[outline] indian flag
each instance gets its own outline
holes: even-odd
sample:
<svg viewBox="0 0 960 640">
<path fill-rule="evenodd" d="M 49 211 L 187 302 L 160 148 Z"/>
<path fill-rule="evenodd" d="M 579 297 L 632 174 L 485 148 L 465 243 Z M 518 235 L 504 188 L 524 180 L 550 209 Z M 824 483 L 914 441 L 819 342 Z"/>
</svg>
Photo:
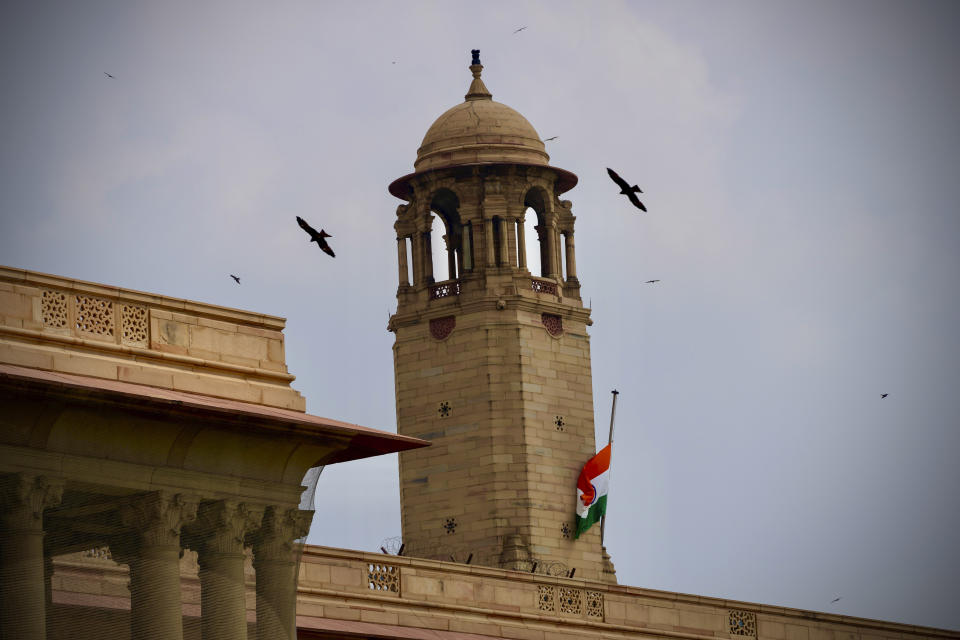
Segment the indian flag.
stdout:
<svg viewBox="0 0 960 640">
<path fill-rule="evenodd" d="M 575 539 L 587 530 L 605 514 L 609 480 L 609 471 L 611 456 L 611 444 L 608 444 L 584 465 L 577 482 L 577 503 L 576 528 Z"/>
</svg>

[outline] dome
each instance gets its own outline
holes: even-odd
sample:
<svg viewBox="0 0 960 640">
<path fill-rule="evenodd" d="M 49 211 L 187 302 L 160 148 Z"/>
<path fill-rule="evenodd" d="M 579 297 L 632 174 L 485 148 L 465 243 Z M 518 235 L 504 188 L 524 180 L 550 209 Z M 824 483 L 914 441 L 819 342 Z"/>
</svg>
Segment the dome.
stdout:
<svg viewBox="0 0 960 640">
<path fill-rule="evenodd" d="M 472 99 L 468 97 L 466 101 L 450 109 L 440 116 L 428 130 L 418 151 L 417 159 L 414 165 L 417 172 L 463 164 L 507 162 L 548 166 L 549 159 L 544 146 L 533 126 L 517 111 L 488 97 L 484 99 Z"/>
<path fill-rule="evenodd" d="M 549 156 L 538 133 L 525 117 L 511 107 L 494 101 L 480 77 L 483 67 L 479 64 L 478 51 L 470 68 L 473 78 L 464 102 L 446 110 L 429 128 L 419 148 L 414 166 L 415 172 L 393 182 L 388 189 L 392 194 L 403 199 L 409 193 L 408 178 L 428 171 L 459 166 L 506 163 L 548 167 L 558 173 L 557 192 L 561 193 L 573 187 L 577 181 L 576 176 L 569 172 L 549 166 Z"/>
</svg>

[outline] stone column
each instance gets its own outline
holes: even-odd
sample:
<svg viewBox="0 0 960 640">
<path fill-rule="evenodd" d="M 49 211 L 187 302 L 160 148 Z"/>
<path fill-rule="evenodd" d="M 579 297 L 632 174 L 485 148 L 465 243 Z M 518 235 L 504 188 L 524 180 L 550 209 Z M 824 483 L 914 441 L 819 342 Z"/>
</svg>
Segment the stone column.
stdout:
<svg viewBox="0 0 960 640">
<path fill-rule="evenodd" d="M 511 218 L 507 224 L 508 250 L 508 261 L 510 266 L 515 268 L 519 265 L 518 258 L 517 231 L 518 222 L 516 218 Z"/>
<path fill-rule="evenodd" d="M 490 219 L 484 222 L 486 253 L 486 265 L 489 269 L 495 266 L 494 239 L 494 233 L 493 229 L 494 221 Z"/>
<path fill-rule="evenodd" d="M 564 233 L 565 246 L 566 250 L 566 280 L 577 282 L 574 238 L 574 232 L 570 230 Z"/>
<path fill-rule="evenodd" d="M 295 540 L 306 535 L 313 515 L 312 511 L 268 507 L 264 515 L 261 528 L 251 535 L 256 575 L 257 640 L 296 640 L 296 604 L 297 564 Z"/>
<path fill-rule="evenodd" d="M 22 640 L 46 640 L 46 603 L 43 515 L 44 509 L 60 503 L 63 490 L 62 482 L 42 476 L 17 473 L 0 478 L 0 637 Z"/>
<path fill-rule="evenodd" d="M 428 284 L 433 284 L 435 281 L 433 273 L 432 246 L 432 240 L 430 231 L 422 233 L 422 242 L 423 254 L 422 258 L 424 281 Z"/>
<path fill-rule="evenodd" d="M 473 249 L 472 224 L 468 224 L 463 227 L 462 251 L 463 253 L 463 267 L 464 271 L 469 271 L 473 269 Z"/>
<path fill-rule="evenodd" d="M 196 521 L 184 529 L 184 545 L 198 552 L 199 575 L 201 586 L 201 627 L 203 640 L 243 640 L 247 638 L 244 568 L 244 541 L 247 534 L 255 530 L 261 523 L 263 509 L 232 501 L 205 502 L 200 505 Z"/>
<path fill-rule="evenodd" d="M 518 265 L 521 270 L 527 269 L 526 258 L 525 231 L 525 221 L 524 217 L 519 217 L 517 225 L 517 231 L 518 237 L 517 241 L 518 251 Z"/>
<path fill-rule="evenodd" d="M 500 239 L 499 254 L 497 257 L 497 262 L 498 266 L 508 266 L 509 264 L 508 258 L 509 240 L 505 218 L 501 217 L 499 220 L 499 233 Z"/>
<path fill-rule="evenodd" d="M 413 285 L 420 285 L 423 281 L 423 260 L 422 233 L 416 232 L 411 236 L 411 249 L 413 264 Z"/>
<path fill-rule="evenodd" d="M 448 279 L 456 279 L 458 276 L 456 266 L 456 250 L 452 234 L 449 232 L 443 236 L 447 255 Z"/>
<path fill-rule="evenodd" d="M 180 528 L 195 519 L 198 501 L 181 494 L 159 491 L 139 498 L 121 508 L 120 517 L 124 526 L 133 529 L 130 539 L 111 545 L 112 557 L 119 562 L 128 564 L 130 571 L 129 588 L 131 596 L 131 637 L 140 640 L 183 640 L 180 580 Z"/>
<path fill-rule="evenodd" d="M 555 249 L 550 253 L 553 259 L 551 265 L 551 277 L 562 279 L 562 260 L 560 238 L 560 234 L 556 227 L 552 227 L 550 230 L 551 244 Z"/>
<path fill-rule="evenodd" d="M 406 241 L 405 237 L 397 238 L 399 275 L 399 284 L 401 288 L 409 285 L 408 276 L 408 266 L 406 246 Z"/>
<path fill-rule="evenodd" d="M 553 271 L 552 262 L 553 264 L 551 235 L 548 227 L 544 225 L 538 225 L 534 227 L 537 232 L 540 249 L 540 261 L 541 259 L 540 274 L 541 277 L 549 277 Z"/>
</svg>

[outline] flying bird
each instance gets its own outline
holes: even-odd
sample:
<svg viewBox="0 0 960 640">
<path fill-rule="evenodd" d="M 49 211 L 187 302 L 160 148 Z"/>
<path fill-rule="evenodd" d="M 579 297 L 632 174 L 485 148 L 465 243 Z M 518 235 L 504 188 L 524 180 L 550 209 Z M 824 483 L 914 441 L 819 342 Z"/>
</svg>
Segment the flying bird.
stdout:
<svg viewBox="0 0 960 640">
<path fill-rule="evenodd" d="M 114 76 L 106 72 L 103 73 L 109 78 L 114 79 Z"/>
<path fill-rule="evenodd" d="M 647 211 L 646 207 L 642 203 L 635 194 L 644 192 L 636 185 L 631 186 L 616 173 L 616 172 L 609 168 L 606 169 L 611 178 L 621 189 L 620 193 L 626 195 L 632 204 L 643 211 Z"/>
<path fill-rule="evenodd" d="M 882 393 L 884 394 L 881 394 L 881 399 L 885 398 L 890 394 L 886 393 Z"/>
<path fill-rule="evenodd" d="M 556 139 L 559 137 L 557 136 L 552 136 L 554 137 L 547 138 L 542 141 L 544 142 L 551 141 Z"/>
<path fill-rule="evenodd" d="M 837 597 L 831 601 L 831 604 L 835 603 L 841 599 L 841 597 Z"/>
<path fill-rule="evenodd" d="M 322 229 L 318 232 L 308 224 L 305 220 L 298 216 L 297 215 L 296 219 L 300 227 L 306 231 L 310 236 L 310 242 L 317 242 L 319 248 L 332 257 L 336 257 L 333 251 L 324 238 L 333 237 Z"/>
<path fill-rule="evenodd" d="M 231 278 L 235 280 L 238 285 L 240 284 L 240 279 L 239 277 L 232 274 L 229 274 Z"/>
<path fill-rule="evenodd" d="M 649 280 L 644 283 L 656 283 L 661 281 L 658 279 L 652 279 L 654 280 Z"/>
<path fill-rule="evenodd" d="M 524 26 L 517 29 L 513 32 L 515 34 L 527 29 L 527 26 Z"/>
</svg>

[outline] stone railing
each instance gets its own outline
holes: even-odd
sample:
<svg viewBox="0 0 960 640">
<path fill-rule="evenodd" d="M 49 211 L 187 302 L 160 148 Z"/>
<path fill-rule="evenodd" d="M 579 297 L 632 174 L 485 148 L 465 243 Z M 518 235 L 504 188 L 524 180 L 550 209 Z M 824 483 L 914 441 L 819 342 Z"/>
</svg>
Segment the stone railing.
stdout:
<svg viewBox="0 0 960 640">
<path fill-rule="evenodd" d="M 460 282 L 457 280 L 450 280 L 444 282 L 438 283 L 430 286 L 429 293 L 430 300 L 438 299 L 453 296 L 458 296 L 460 293 Z"/>
<path fill-rule="evenodd" d="M 541 293 L 546 293 L 556 295 L 558 291 L 556 283 L 548 280 L 544 280 L 535 278 L 531 278 L 531 288 L 534 292 Z"/>
</svg>

